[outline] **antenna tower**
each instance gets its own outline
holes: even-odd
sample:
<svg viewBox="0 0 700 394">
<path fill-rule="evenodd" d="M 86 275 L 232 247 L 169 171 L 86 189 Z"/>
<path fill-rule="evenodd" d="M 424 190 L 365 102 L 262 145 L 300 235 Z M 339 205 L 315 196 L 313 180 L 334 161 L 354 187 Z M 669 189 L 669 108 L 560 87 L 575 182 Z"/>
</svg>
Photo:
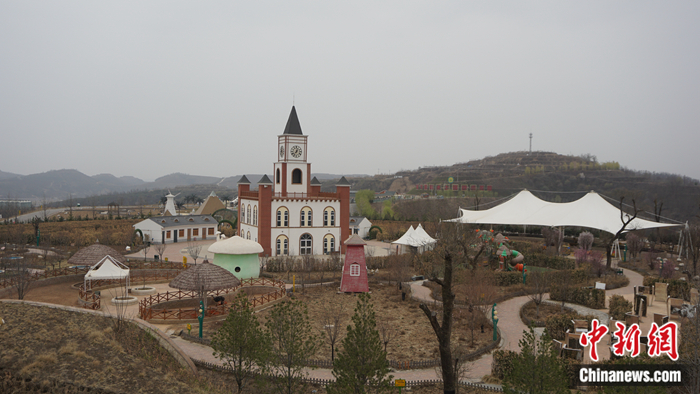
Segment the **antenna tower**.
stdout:
<svg viewBox="0 0 700 394">
<path fill-rule="evenodd" d="M 531 156 L 532 148 L 532 138 L 533 134 L 531 133 L 529 133 L 530 144 L 529 149 L 529 153 Z"/>
</svg>

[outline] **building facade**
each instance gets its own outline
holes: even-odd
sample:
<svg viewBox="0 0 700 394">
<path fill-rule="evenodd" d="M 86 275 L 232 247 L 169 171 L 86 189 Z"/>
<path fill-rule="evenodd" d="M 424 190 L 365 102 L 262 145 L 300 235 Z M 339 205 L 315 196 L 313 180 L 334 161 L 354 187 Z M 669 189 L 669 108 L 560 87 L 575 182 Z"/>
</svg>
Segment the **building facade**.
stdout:
<svg viewBox="0 0 700 394">
<path fill-rule="evenodd" d="M 215 233 L 218 223 L 211 215 L 189 215 L 187 216 L 168 216 L 154 217 L 146 219 L 133 225 L 134 229 L 141 232 L 144 241 L 148 242 L 163 243 L 169 243 L 186 242 L 194 240 L 199 240 L 216 239 Z"/>
<path fill-rule="evenodd" d="M 258 242 L 263 247 L 265 256 L 292 256 L 317 255 L 344 252 L 343 241 L 349 237 L 349 216 L 350 184 L 343 176 L 336 185 L 336 193 L 321 192 L 321 183 L 315 178 L 311 179 L 311 164 L 307 160 L 307 136 L 302 133 L 296 111 L 293 106 L 283 134 L 278 136 L 277 149 L 278 162 L 274 162 L 272 180 L 266 175 L 259 180 L 257 190 L 251 190 L 251 183 L 244 175 L 238 183 L 238 233 L 241 237 Z"/>
</svg>

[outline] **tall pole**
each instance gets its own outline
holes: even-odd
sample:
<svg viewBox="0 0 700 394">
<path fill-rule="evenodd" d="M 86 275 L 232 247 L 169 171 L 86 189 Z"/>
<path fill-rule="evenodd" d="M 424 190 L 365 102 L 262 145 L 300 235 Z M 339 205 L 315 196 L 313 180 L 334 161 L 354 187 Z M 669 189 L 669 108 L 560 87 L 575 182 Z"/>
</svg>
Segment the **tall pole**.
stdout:
<svg viewBox="0 0 700 394">
<path fill-rule="evenodd" d="M 529 153 L 531 156 L 532 150 L 532 138 L 533 134 L 531 133 L 529 133 L 530 144 L 529 147 Z"/>
</svg>

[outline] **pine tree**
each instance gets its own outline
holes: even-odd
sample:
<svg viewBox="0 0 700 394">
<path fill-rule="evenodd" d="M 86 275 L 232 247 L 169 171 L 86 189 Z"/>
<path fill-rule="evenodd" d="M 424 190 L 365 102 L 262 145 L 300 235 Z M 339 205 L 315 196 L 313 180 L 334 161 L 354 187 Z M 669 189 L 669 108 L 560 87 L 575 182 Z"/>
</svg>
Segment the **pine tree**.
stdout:
<svg viewBox="0 0 700 394">
<path fill-rule="evenodd" d="M 563 363 L 556 355 L 552 340 L 546 330 L 539 339 L 534 331 L 534 327 L 530 327 L 529 332 L 525 331 L 523 337 L 519 342 L 521 351 L 512 361 L 512 369 L 504 378 L 503 390 L 507 394 L 532 394 L 569 393 L 568 382 Z"/>
<path fill-rule="evenodd" d="M 265 367 L 266 374 L 272 377 L 269 381 L 274 387 L 276 392 L 290 394 L 300 392 L 306 385 L 303 379 L 307 377 L 308 373 L 305 369 L 307 360 L 314 356 L 319 346 L 318 338 L 313 333 L 309 320 L 306 306 L 299 301 L 285 301 L 276 305 L 272 310 L 265 324 L 272 342 L 272 355 Z"/>
<path fill-rule="evenodd" d="M 388 392 L 391 388 L 392 375 L 386 376 L 389 372 L 389 367 L 376 324 L 375 313 L 368 294 L 360 294 L 352 320 L 353 324 L 347 328 L 347 333 L 343 341 L 343 348 L 338 354 L 334 363 L 333 372 L 336 382 L 328 387 L 328 394 L 334 394 L 346 393 L 359 394 Z"/>
<path fill-rule="evenodd" d="M 240 292 L 236 297 L 228 315 L 222 326 L 217 332 L 212 340 L 212 346 L 215 356 L 223 361 L 232 368 L 239 392 L 257 375 L 256 370 L 258 365 L 262 365 L 268 357 L 270 344 L 269 338 L 264 333 L 244 292 Z"/>
</svg>

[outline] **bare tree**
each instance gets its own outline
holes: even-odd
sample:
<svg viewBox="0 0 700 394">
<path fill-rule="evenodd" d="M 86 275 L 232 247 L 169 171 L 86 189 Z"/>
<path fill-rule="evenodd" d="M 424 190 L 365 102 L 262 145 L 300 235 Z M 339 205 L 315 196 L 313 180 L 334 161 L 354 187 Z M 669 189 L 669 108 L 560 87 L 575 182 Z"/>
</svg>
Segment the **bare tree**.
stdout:
<svg viewBox="0 0 700 394">
<path fill-rule="evenodd" d="M 554 247 L 554 254 L 558 255 L 561 246 L 562 240 L 562 234 L 558 229 L 554 228 L 542 228 L 542 234 L 545 239 L 547 247 Z"/>
<path fill-rule="evenodd" d="M 151 245 L 149 241 L 145 241 L 143 245 L 144 259 L 145 263 L 148 259 L 148 252 L 150 248 L 150 244 Z"/>
<path fill-rule="evenodd" d="M 530 274 L 527 281 L 530 286 L 530 292 L 527 296 L 536 304 L 536 318 L 539 319 L 539 310 L 540 306 L 544 300 L 544 294 L 548 291 L 549 283 L 549 277 L 547 274 L 540 272 L 536 272 Z"/>
<path fill-rule="evenodd" d="M 612 262 L 612 248 L 615 240 L 619 239 L 624 232 L 627 226 L 637 217 L 640 210 L 637 209 L 635 200 L 632 198 L 633 209 L 633 213 L 631 216 L 623 211 L 623 205 L 624 197 L 621 197 L 619 204 L 620 214 L 620 218 L 622 225 L 620 229 L 612 237 L 608 237 L 606 245 L 606 268 L 611 270 Z"/>
<path fill-rule="evenodd" d="M 194 259 L 195 264 L 196 266 L 197 260 L 202 249 L 202 245 L 201 244 L 197 244 L 195 239 L 194 243 L 193 241 L 188 242 L 187 251 L 189 256 Z"/>
<path fill-rule="evenodd" d="M 470 247 L 474 242 L 474 230 L 467 226 L 443 222 L 440 226 L 438 243 L 432 254 L 440 263 L 433 265 L 432 270 L 428 275 L 429 280 L 439 285 L 442 291 L 442 306 L 441 321 L 438 321 L 438 310 L 431 310 L 427 304 L 421 303 L 419 306 L 429 320 L 438 340 L 441 365 L 441 372 L 444 385 L 443 389 L 446 394 L 455 393 L 457 385 L 457 379 L 452 352 L 451 339 L 453 320 L 455 294 L 453 290 L 453 273 L 454 267 L 466 261 L 464 256 L 468 255 Z M 438 276 L 442 270 L 442 279 Z"/>
<path fill-rule="evenodd" d="M 471 271 L 461 271 L 462 275 L 457 276 L 458 285 L 456 287 L 459 294 L 465 296 L 466 312 L 467 321 L 466 326 L 470 331 L 471 335 L 471 347 L 475 347 L 475 330 L 480 329 L 487 323 L 486 313 L 491 309 L 493 301 L 496 298 L 497 290 L 493 283 L 492 271 L 483 269 L 476 269 Z"/>
<path fill-rule="evenodd" d="M 31 272 L 28 267 L 29 267 L 30 263 L 28 258 L 19 258 L 17 259 L 13 259 L 15 262 L 15 270 L 16 274 L 13 280 L 15 284 L 15 288 L 17 292 L 18 299 L 23 300 L 26 295 L 32 287 L 32 276 Z"/>
<path fill-rule="evenodd" d="M 153 246 L 159 257 L 159 261 L 163 261 L 163 255 L 166 249 L 166 246 L 168 246 L 164 243 L 154 243 Z"/>
<path fill-rule="evenodd" d="M 377 323 L 377 328 L 381 338 L 381 340 L 384 346 L 384 351 L 386 354 L 388 344 L 395 339 L 398 335 L 398 330 L 396 329 L 396 325 L 392 322 L 384 320 Z"/>
<path fill-rule="evenodd" d="M 323 326 L 321 333 L 327 344 L 331 346 L 331 359 L 333 362 L 335 355 L 335 346 L 339 339 L 344 318 L 345 318 L 345 311 L 341 304 L 328 304 L 325 306 L 323 315 L 321 318 L 321 322 Z"/>
<path fill-rule="evenodd" d="M 630 257 L 636 259 L 640 256 L 644 243 L 642 239 L 634 233 L 627 233 L 626 238 L 627 246 L 630 253 Z"/>
</svg>

